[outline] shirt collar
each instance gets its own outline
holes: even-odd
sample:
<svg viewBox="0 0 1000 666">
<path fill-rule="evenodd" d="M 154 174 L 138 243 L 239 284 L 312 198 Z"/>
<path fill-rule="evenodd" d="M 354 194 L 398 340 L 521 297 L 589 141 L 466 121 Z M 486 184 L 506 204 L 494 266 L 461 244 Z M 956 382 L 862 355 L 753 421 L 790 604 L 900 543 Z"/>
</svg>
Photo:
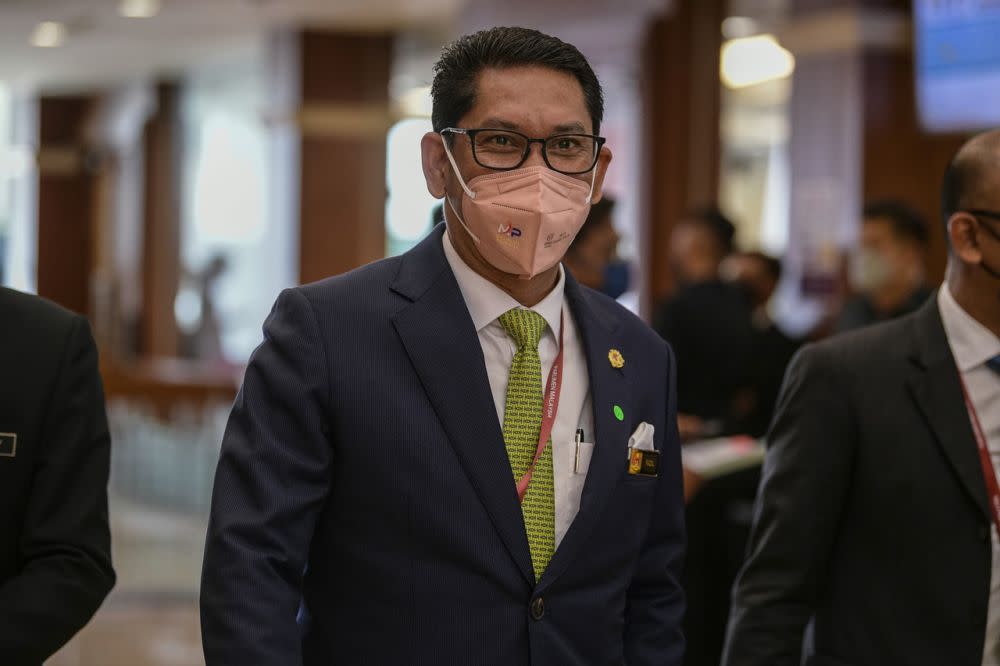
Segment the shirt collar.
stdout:
<svg viewBox="0 0 1000 666">
<path fill-rule="evenodd" d="M 461 292 L 477 332 L 481 331 L 511 309 L 524 307 L 506 292 L 471 269 L 458 254 L 450 240 L 447 229 L 443 235 L 443 244 L 446 257 L 458 283 Z M 548 325 L 549 330 L 554 336 L 558 335 L 563 302 L 565 283 L 564 269 L 560 263 L 558 283 L 539 303 L 529 309 L 535 311 L 543 317 Z"/>
<path fill-rule="evenodd" d="M 986 361 L 1000 354 L 1000 339 L 963 309 L 954 298 L 946 282 L 940 289 L 938 295 L 938 304 L 948 341 L 959 370 L 964 373 L 983 365 Z"/>
</svg>

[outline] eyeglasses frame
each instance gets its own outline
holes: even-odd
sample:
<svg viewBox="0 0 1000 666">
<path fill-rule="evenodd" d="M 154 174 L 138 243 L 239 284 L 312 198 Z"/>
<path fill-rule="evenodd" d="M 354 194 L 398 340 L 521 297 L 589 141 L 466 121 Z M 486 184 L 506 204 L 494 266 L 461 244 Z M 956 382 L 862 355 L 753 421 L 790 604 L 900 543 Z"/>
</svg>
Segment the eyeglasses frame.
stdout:
<svg viewBox="0 0 1000 666">
<path fill-rule="evenodd" d="M 599 160 L 601 150 L 606 142 L 606 137 L 582 133 L 562 133 L 543 138 L 530 137 L 518 131 L 500 128 L 461 128 L 449 127 L 441 129 L 439 133 L 443 135 L 464 135 L 468 137 L 474 161 L 481 167 L 497 171 L 510 171 L 520 168 L 529 157 L 531 152 L 531 145 L 535 143 L 541 144 L 541 153 L 546 166 L 554 171 L 567 175 L 579 175 L 591 172 L 596 166 Z M 524 152 L 520 160 L 516 165 L 508 167 L 495 167 L 481 163 L 476 153 L 475 136 L 479 133 L 484 131 L 503 132 L 514 134 L 525 139 L 526 143 Z M 593 161 L 587 169 L 579 171 L 567 171 L 556 168 L 549 161 L 546 145 L 549 141 L 563 137 L 586 137 L 595 140 L 595 147 Z"/>
</svg>

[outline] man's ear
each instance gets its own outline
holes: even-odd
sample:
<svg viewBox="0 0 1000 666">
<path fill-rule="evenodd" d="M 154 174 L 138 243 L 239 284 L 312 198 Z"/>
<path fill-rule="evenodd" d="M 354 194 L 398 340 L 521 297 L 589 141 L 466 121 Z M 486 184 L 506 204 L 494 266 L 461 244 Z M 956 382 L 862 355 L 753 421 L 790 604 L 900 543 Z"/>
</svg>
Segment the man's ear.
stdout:
<svg viewBox="0 0 1000 666">
<path fill-rule="evenodd" d="M 442 143 L 443 137 L 435 132 L 428 132 L 421 139 L 422 166 L 428 191 L 434 197 L 439 199 L 445 196 L 448 169 L 450 165 Z"/>
<path fill-rule="evenodd" d="M 961 212 L 952 215 L 948 222 L 947 228 L 952 250 L 965 264 L 978 264 L 982 259 L 982 253 L 976 237 L 976 223 L 973 217 L 967 213 Z"/>
<path fill-rule="evenodd" d="M 594 183 L 591 200 L 592 205 L 598 202 L 603 198 L 603 183 L 609 166 L 613 156 L 609 148 L 603 145 L 599 154 L 597 163 L 594 170 Z"/>
</svg>

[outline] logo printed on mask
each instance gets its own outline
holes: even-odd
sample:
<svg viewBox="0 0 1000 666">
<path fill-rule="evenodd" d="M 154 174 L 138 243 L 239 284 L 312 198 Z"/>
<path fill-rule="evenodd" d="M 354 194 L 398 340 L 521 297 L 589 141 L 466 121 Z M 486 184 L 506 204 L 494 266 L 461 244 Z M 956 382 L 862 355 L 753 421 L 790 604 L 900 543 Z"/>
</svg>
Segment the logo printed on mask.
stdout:
<svg viewBox="0 0 1000 666">
<path fill-rule="evenodd" d="M 498 226 L 498 234 L 508 235 L 512 238 L 516 238 L 522 236 L 522 230 L 509 224 L 502 224 Z"/>
</svg>

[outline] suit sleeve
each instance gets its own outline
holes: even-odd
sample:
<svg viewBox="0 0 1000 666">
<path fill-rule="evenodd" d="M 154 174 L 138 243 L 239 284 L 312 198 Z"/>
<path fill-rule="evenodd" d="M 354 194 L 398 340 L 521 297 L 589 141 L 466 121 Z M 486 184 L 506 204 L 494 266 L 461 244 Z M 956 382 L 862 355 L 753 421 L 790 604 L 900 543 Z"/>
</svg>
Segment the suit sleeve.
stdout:
<svg viewBox="0 0 1000 666">
<path fill-rule="evenodd" d="M 116 581 L 111 561 L 107 497 L 110 456 L 110 441 L 97 353 L 86 319 L 75 317 L 70 328 L 61 361 L 50 402 L 45 411 L 38 454 L 18 550 L 23 564 L 18 574 L 0 586 L 0 653 L 3 663 L 40 663 L 59 649 L 90 620 Z"/>
<path fill-rule="evenodd" d="M 854 426 L 845 388 L 837 373 L 837 359 L 825 347 L 807 347 L 793 361 L 788 372 L 770 435 L 746 561 L 734 589 L 732 610 L 723 661 L 724 666 L 797 666 L 801 662 L 804 629 L 813 614 L 849 487 L 853 454 Z"/>
<path fill-rule="evenodd" d="M 666 429 L 661 446 L 661 471 L 658 479 L 650 526 L 627 595 L 624 640 L 625 663 L 629 666 L 678 666 L 682 665 L 685 643 L 682 628 L 685 600 L 680 580 L 686 543 L 684 519 L 683 483 L 681 474 L 680 443 L 676 420 L 676 375 L 674 357 L 670 347 L 665 344 L 668 364 L 667 379 Z"/>
<path fill-rule="evenodd" d="M 203 646 L 208 666 L 246 664 L 257 666 L 288 666 L 302 663 L 300 629 L 297 623 L 307 553 L 321 506 L 328 492 L 332 454 L 324 415 L 329 401 L 326 356 L 311 304 L 299 290 L 283 291 L 264 325 L 264 341 L 252 356 L 228 422 L 216 474 L 201 585 L 201 610 Z"/>
</svg>

